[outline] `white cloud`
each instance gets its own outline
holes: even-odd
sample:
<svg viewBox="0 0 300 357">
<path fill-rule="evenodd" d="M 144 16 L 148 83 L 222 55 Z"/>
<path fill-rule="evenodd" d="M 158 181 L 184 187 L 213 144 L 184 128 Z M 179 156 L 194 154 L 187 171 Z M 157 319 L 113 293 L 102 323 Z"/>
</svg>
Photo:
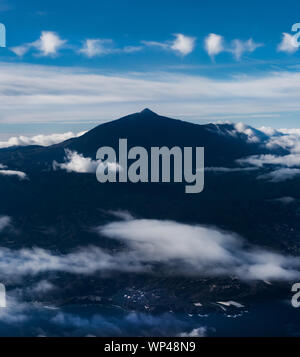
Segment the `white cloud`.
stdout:
<svg viewBox="0 0 300 357">
<path fill-rule="evenodd" d="M 13 47 L 10 48 L 11 51 L 17 55 L 17 56 L 22 57 L 29 51 L 31 47 L 30 44 L 26 44 L 22 45 Z"/>
<path fill-rule="evenodd" d="M 119 50 L 119 52 L 129 53 L 133 53 L 141 51 L 143 47 L 141 46 L 125 46 L 125 47 Z"/>
<path fill-rule="evenodd" d="M 112 53 L 113 49 L 112 44 L 113 46 L 113 41 L 110 39 L 87 39 L 84 43 L 82 48 L 79 52 L 90 58 L 97 56 L 105 55 L 111 53 Z"/>
<path fill-rule="evenodd" d="M 294 35 L 289 34 L 287 33 L 283 33 L 282 35 L 282 39 L 277 48 L 278 51 L 289 53 L 293 53 L 297 51 L 298 50 L 298 46 L 295 44 Z"/>
<path fill-rule="evenodd" d="M 40 53 L 44 56 L 53 56 L 57 55 L 58 51 L 65 45 L 67 41 L 66 40 L 62 40 L 56 33 L 49 31 L 42 31 L 42 33 L 39 40 L 38 40 L 32 44 L 36 49 L 40 51 Z"/>
<path fill-rule="evenodd" d="M 24 180 L 28 178 L 26 174 L 26 173 L 19 171 L 3 169 L 0 169 L 0 175 L 7 176 L 17 176 L 20 180 Z"/>
<path fill-rule="evenodd" d="M 189 332 L 184 332 L 179 335 L 181 337 L 205 337 L 207 333 L 207 328 L 205 327 L 199 327 L 201 328 L 196 328 Z"/>
<path fill-rule="evenodd" d="M 0 141 L 0 148 L 5 148 L 15 146 L 22 146 L 35 145 L 48 146 L 62 142 L 71 138 L 78 137 L 84 134 L 85 134 L 85 132 L 81 132 L 77 134 L 76 134 L 72 132 L 67 132 L 65 133 L 57 133 L 46 135 L 42 134 L 36 135 L 32 137 L 24 136 L 12 137 L 10 138 L 6 141 Z"/>
<path fill-rule="evenodd" d="M 269 173 L 261 175 L 258 176 L 257 179 L 265 179 L 275 183 L 285 181 L 291 179 L 292 179 L 300 174 L 300 169 L 292 168 L 279 168 L 281 169 L 276 169 L 272 171 Z"/>
<path fill-rule="evenodd" d="M 120 169 L 119 165 L 115 163 L 103 163 L 99 160 L 93 160 L 89 157 L 85 157 L 81 154 L 74 151 L 66 150 L 65 163 L 58 163 L 54 160 L 53 165 L 54 170 L 59 169 L 65 170 L 70 173 L 70 172 L 85 173 L 95 173 L 99 165 L 102 165 L 104 170 L 106 169 L 116 171 Z"/>
<path fill-rule="evenodd" d="M 67 41 L 60 38 L 59 35 L 54 32 L 48 31 L 42 31 L 40 38 L 36 42 L 26 43 L 21 45 L 10 48 L 10 50 L 20 57 L 24 56 L 28 52 L 33 49 L 36 49 L 40 55 L 45 56 L 56 56 L 59 50 L 65 46 Z"/>
<path fill-rule="evenodd" d="M 283 203 L 281 204 L 287 205 L 296 201 L 296 199 L 292 197 L 286 196 L 278 198 L 277 199 L 273 199 L 273 201 Z"/>
<path fill-rule="evenodd" d="M 6 248 L 0 247 L 0 275 L 2 279 L 18 280 L 29 275 L 36 275 L 42 273 L 54 271 L 58 271 L 76 274 L 92 274 L 103 271 L 127 271 L 134 272 L 145 271 L 141 267 L 138 261 L 136 261 L 131 257 L 124 253 L 117 253 L 113 255 L 100 248 L 93 246 L 80 249 L 71 253 L 63 255 L 58 255 L 44 249 L 38 248 L 14 250 Z"/>
<path fill-rule="evenodd" d="M 247 244 L 240 237 L 235 234 L 218 230 L 217 228 L 183 224 L 170 221 L 163 221 L 147 219 L 129 219 L 124 221 L 110 223 L 98 228 L 100 234 L 112 239 L 116 239 L 125 243 L 124 250 L 111 252 L 95 246 L 79 249 L 67 254 L 55 254 L 47 250 L 39 248 L 14 250 L 0 247 L 0 277 L 16 281 L 28 276 L 53 271 L 77 274 L 94 274 L 98 272 L 116 271 L 142 273 L 148 272 L 155 273 L 157 264 L 161 265 L 165 274 L 183 274 L 189 276 L 235 276 L 243 280 L 289 280 L 296 279 L 300 272 L 300 261 L 298 256 L 281 255 L 275 252 Z"/>
<path fill-rule="evenodd" d="M 265 179 L 271 182 L 281 182 L 298 176 L 300 172 L 300 133 L 299 129 L 280 129 L 276 130 L 268 127 L 262 127 L 260 130 L 266 137 L 261 136 L 259 131 L 255 129 L 254 133 L 256 140 L 256 142 L 270 149 L 276 149 L 281 148 L 289 152 L 288 154 L 276 155 L 272 154 L 256 155 L 243 158 L 237 160 L 237 163 L 241 165 L 251 165 L 257 168 L 265 168 L 272 169 L 268 172 L 257 176 L 258 179 Z M 245 132 L 245 131 L 241 126 L 241 132 Z"/>
<path fill-rule="evenodd" d="M 180 54 L 184 56 L 187 55 L 193 51 L 195 46 L 195 38 L 186 36 L 182 34 L 176 34 L 175 37 L 176 37 L 171 46 L 171 49 L 175 50 L 173 51 L 178 51 Z"/>
<path fill-rule="evenodd" d="M 153 41 L 142 41 L 143 44 L 150 47 L 157 47 L 166 50 L 171 50 L 176 52 L 184 56 L 188 55 L 189 54 L 194 50 L 196 38 L 187 36 L 179 33 L 180 34 L 175 34 L 175 39 L 172 41 L 161 42 Z"/>
<path fill-rule="evenodd" d="M 268 155 L 257 155 L 244 158 L 237 160 L 238 163 L 243 164 L 248 164 L 253 165 L 258 167 L 262 167 L 265 165 L 279 165 L 283 166 L 290 167 L 300 166 L 300 155 L 296 154 L 291 154 L 282 156 L 278 156 L 270 154 L 266 154 Z"/>
<path fill-rule="evenodd" d="M 111 54 L 126 53 L 132 53 L 140 51 L 143 48 L 140 46 L 126 46 L 122 48 L 115 48 L 113 40 L 109 39 L 86 39 L 83 44 L 82 48 L 78 52 L 82 54 L 89 58 L 92 58 L 98 56 L 102 56 Z"/>
<path fill-rule="evenodd" d="M 221 53 L 224 49 L 223 41 L 224 41 L 222 36 L 212 33 L 210 33 L 205 39 L 205 48 L 209 56 L 213 59 L 217 54 Z"/>
<path fill-rule="evenodd" d="M 132 220 L 134 217 L 130 212 L 122 210 L 113 211 L 109 210 L 108 212 L 107 210 L 107 213 L 115 217 L 120 219 L 121 220 Z"/>
<path fill-rule="evenodd" d="M 234 56 L 236 60 L 240 60 L 245 52 L 251 53 L 255 51 L 255 50 L 260 47 L 264 44 L 254 42 L 252 38 L 251 38 L 246 41 L 241 40 L 237 39 L 231 41 L 230 45 L 225 44 L 223 36 L 212 33 L 205 38 L 205 49 L 209 56 L 213 59 L 217 55 L 222 52 L 231 52 Z"/>
<path fill-rule="evenodd" d="M 255 167 L 237 167 L 233 168 L 223 167 L 205 167 L 205 171 L 207 171 L 219 173 L 228 173 L 235 172 L 250 171 L 257 170 L 257 168 Z"/>
<path fill-rule="evenodd" d="M 167 42 L 150 41 L 142 41 L 140 42 L 146 46 L 153 47 L 158 47 L 162 49 L 168 49 L 170 48 L 170 44 Z"/>
<path fill-rule="evenodd" d="M 251 53 L 252 52 L 253 52 L 258 48 L 263 46 L 263 44 L 257 43 L 254 42 L 253 39 L 250 39 L 246 41 L 238 40 L 240 39 L 236 39 L 231 42 L 231 46 L 230 50 L 233 54 L 236 60 L 240 60 L 243 54 L 247 52 Z"/>
<path fill-rule="evenodd" d="M 244 158 L 237 160 L 238 163 L 243 165 L 248 164 L 259 167 L 262 167 L 268 165 L 274 165 L 286 167 L 290 168 L 293 167 L 300 167 L 300 133 L 298 129 L 283 129 L 275 130 L 271 128 L 261 128 L 262 131 L 267 135 L 267 139 L 261 140 L 258 135 L 256 135 L 257 141 L 264 144 L 267 148 L 272 149 L 282 148 L 283 149 L 289 151 L 289 154 L 283 155 L 276 155 L 272 154 L 262 155 L 255 155 Z"/>
<path fill-rule="evenodd" d="M 124 241 L 128 246 L 127 258 L 145 268 L 158 263 L 166 265 L 168 273 L 180 273 L 195 275 L 211 276 L 226 275 L 235 275 L 242 279 L 253 279 L 272 280 L 293 279 L 299 274 L 300 262 L 298 257 L 285 256 L 254 246 L 248 245 L 238 236 L 232 233 L 224 232 L 212 227 L 196 226 L 167 221 L 140 219 L 118 222 L 114 222 L 99 228 L 99 232 L 107 237 Z"/>
<path fill-rule="evenodd" d="M 248 143 L 258 143 L 261 141 L 261 137 L 259 136 L 260 132 L 255 129 L 241 122 L 239 122 L 234 124 L 234 129 L 232 132 L 233 136 L 234 135 L 237 133 L 241 133 L 245 135 L 246 135 Z"/>
<path fill-rule="evenodd" d="M 81 154 L 79 154 L 76 152 L 68 150 L 66 150 L 66 154 L 65 163 L 58 163 L 54 160 L 53 166 L 54 170 L 59 168 L 68 171 L 66 172 L 88 173 L 95 173 L 97 169 L 98 165 L 98 162 L 91 159 L 92 158 L 85 157 Z"/>
</svg>

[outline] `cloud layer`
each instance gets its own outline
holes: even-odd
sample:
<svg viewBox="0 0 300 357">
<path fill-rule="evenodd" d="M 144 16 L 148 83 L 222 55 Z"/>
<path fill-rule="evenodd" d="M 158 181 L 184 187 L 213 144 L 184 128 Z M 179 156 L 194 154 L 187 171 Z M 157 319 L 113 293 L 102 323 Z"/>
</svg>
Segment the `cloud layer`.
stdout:
<svg viewBox="0 0 300 357">
<path fill-rule="evenodd" d="M 143 266 L 160 263 L 167 265 L 168 272 L 201 275 L 216 276 L 220 275 L 237 276 L 241 279 L 253 279 L 272 280 L 293 279 L 299 274 L 300 262 L 298 257 L 285 256 L 253 246 L 248 247 L 241 238 L 234 234 L 221 231 L 215 228 L 189 225 L 168 221 L 138 219 L 119 222 L 115 222 L 99 228 L 101 233 L 110 238 L 122 240 L 130 247 L 128 255 L 136 255 L 136 262 Z"/>
<path fill-rule="evenodd" d="M 67 132 L 65 133 L 56 133 L 48 135 L 40 134 L 41 135 L 36 135 L 32 137 L 24 136 L 12 137 L 10 138 L 6 141 L 0 141 L 0 148 L 5 148 L 15 146 L 22 146 L 35 145 L 48 146 L 56 144 L 72 138 L 74 137 L 78 137 L 84 134 L 85 134 L 85 132 L 81 132 L 77 134 L 76 134 L 72 132 Z"/>
<path fill-rule="evenodd" d="M 134 219 L 127 215 L 126 220 L 110 223 L 98 228 L 99 233 L 111 239 L 122 241 L 125 245 L 123 250 L 112 252 L 93 246 L 82 248 L 64 255 L 59 255 L 44 249 L 37 248 L 29 249 L 12 250 L 7 248 L 0 248 L 0 278 L 4 281 L 8 280 L 13 281 L 29 276 L 53 271 L 77 274 L 92 274 L 110 271 L 115 272 L 155 273 L 160 265 L 160 274 L 169 274 L 193 276 L 235 276 L 243 280 L 291 280 L 297 278 L 300 272 L 300 257 L 286 256 L 247 244 L 242 238 L 233 233 L 221 231 L 216 228 L 197 225 L 188 225 L 175 222 L 146 219 Z M 9 223 L 4 222 L 4 227 Z"/>
<path fill-rule="evenodd" d="M 121 312 L 120 310 L 111 308 L 109 310 L 98 306 L 96 311 L 88 306 L 83 306 L 79 309 L 72 309 L 72 307 L 60 308 L 55 307 L 51 308 L 35 301 L 35 303 L 23 302 L 14 291 L 7 293 L 7 307 L 0 310 L 0 326 L 1 332 L 5 331 L 14 336 L 46 337 L 57 336 L 101 337 L 112 336 L 179 336 L 202 337 L 211 331 L 203 326 L 199 318 L 187 320 L 185 316 L 176 315 L 172 313 L 157 314 L 153 315 L 148 313 L 132 312 Z"/>
<path fill-rule="evenodd" d="M 12 65 L 1 63 L 0 68 L 1 81 L 0 86 L 0 102 L 1 108 L 0 123 L 67 122 L 83 120 L 96 122 L 105 121 L 134 112 L 139 108 L 147 106 L 167 116 L 202 120 L 243 117 L 248 118 L 279 115 L 283 112 L 294 114 L 300 111 L 299 97 L 300 85 L 300 73 L 279 72 L 267 72 L 263 75 L 235 77 L 221 80 L 202 76 L 163 72 L 157 73 L 140 73 L 104 75 L 96 71 L 79 68 L 55 68 L 57 67 L 17 64 Z"/>
<path fill-rule="evenodd" d="M 276 155 L 272 154 L 262 155 L 255 155 L 237 160 L 237 163 L 241 165 L 252 165 L 252 167 L 267 169 L 271 169 L 271 171 L 257 176 L 258 179 L 264 179 L 275 183 L 284 181 L 299 176 L 300 172 L 300 134 L 299 129 L 287 129 L 275 130 L 271 128 L 261 128 L 261 135 L 263 132 L 266 136 L 259 135 L 259 131 L 254 132 L 254 131 L 246 127 L 240 126 L 240 130 L 247 135 L 251 140 L 261 144 L 270 149 L 281 148 L 289 152 L 287 155 Z"/>
</svg>

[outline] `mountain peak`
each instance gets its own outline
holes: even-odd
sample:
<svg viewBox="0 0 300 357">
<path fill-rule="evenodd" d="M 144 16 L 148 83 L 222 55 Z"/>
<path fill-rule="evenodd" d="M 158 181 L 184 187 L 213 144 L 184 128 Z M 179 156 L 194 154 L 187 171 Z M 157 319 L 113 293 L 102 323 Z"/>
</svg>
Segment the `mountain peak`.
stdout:
<svg viewBox="0 0 300 357">
<path fill-rule="evenodd" d="M 157 114 L 149 109 L 150 108 L 147 108 L 143 109 L 140 113 L 140 114 L 147 115 L 155 115 L 156 117 Z"/>
</svg>

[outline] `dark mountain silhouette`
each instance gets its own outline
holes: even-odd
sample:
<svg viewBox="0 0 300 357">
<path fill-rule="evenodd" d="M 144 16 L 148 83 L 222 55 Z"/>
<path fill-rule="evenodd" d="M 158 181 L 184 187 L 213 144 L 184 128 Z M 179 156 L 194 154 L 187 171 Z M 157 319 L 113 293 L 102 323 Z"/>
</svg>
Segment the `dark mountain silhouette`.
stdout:
<svg viewBox="0 0 300 357">
<path fill-rule="evenodd" d="M 117 120 L 102 124 L 91 130 L 81 137 L 70 139 L 61 143 L 48 147 L 33 146 L 4 149 L 0 150 L 0 162 L 12 168 L 19 169 L 39 170 L 51 167 L 53 160 L 59 161 L 64 159 L 65 153 L 65 149 L 76 151 L 94 159 L 99 146 L 109 146 L 114 147 L 117 152 L 119 138 L 128 138 L 128 147 L 137 146 L 142 146 L 146 148 L 153 146 L 165 146 L 169 147 L 178 146 L 182 147 L 189 146 L 201 146 L 205 147 L 205 161 L 207 166 L 221 166 L 232 165 L 235 159 L 249 155 L 264 153 L 268 153 L 271 151 L 257 143 L 249 143 L 245 134 L 237 132 L 234 136 L 227 133 L 234 131 L 232 124 L 212 124 L 200 125 L 161 116 L 145 108 L 142 112 L 129 115 Z"/>
</svg>

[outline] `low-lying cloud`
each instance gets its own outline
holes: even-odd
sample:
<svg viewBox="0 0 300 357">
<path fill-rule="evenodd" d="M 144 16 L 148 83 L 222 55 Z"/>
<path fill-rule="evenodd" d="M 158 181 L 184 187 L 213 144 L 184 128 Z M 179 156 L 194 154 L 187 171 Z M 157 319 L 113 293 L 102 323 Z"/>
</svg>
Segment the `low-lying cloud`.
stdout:
<svg viewBox="0 0 300 357">
<path fill-rule="evenodd" d="M 16 146 L 24 146 L 35 145 L 48 146 L 56 144 L 72 138 L 81 136 L 86 133 L 84 131 L 77 134 L 76 134 L 72 132 L 60 133 L 55 133 L 47 135 L 41 134 L 30 137 L 26 136 L 11 137 L 6 141 L 0 141 L 0 148 L 4 148 Z"/>
<path fill-rule="evenodd" d="M 0 168 L 0 175 L 5 176 L 14 176 L 18 177 L 19 180 L 23 180 L 28 179 L 26 173 L 20 171 L 12 170 L 8 170 L 5 166 L 1 165 Z"/>
<path fill-rule="evenodd" d="M 110 162 L 105 163 L 100 160 L 94 160 L 88 157 L 84 157 L 83 155 L 76 152 L 76 151 L 67 150 L 65 150 L 66 154 L 65 161 L 64 163 L 59 163 L 55 161 L 53 163 L 53 169 L 55 170 L 60 169 L 65 170 L 70 173 L 70 172 L 85 173 L 96 173 L 97 168 L 101 165 L 103 170 L 107 169 L 109 170 L 116 171 L 120 169 L 119 165 L 115 163 L 108 163 Z"/>
<path fill-rule="evenodd" d="M 276 130 L 268 127 L 262 127 L 260 130 L 252 128 L 242 123 L 233 124 L 233 129 L 228 132 L 229 135 L 235 135 L 238 133 L 246 135 L 246 140 L 250 143 L 255 143 L 266 149 L 273 150 L 283 150 L 284 154 L 271 154 L 253 155 L 236 160 L 237 164 L 241 165 L 246 169 L 252 168 L 268 170 L 270 171 L 258 175 L 256 179 L 264 179 L 274 183 L 288 180 L 298 176 L 300 173 L 300 133 L 299 129 L 280 129 Z"/>
<path fill-rule="evenodd" d="M 156 274 L 158 265 L 161 267 L 160 274 L 173 275 L 202 276 L 235 276 L 243 280 L 289 280 L 296 279 L 300 272 L 300 261 L 299 257 L 284 255 L 261 248 L 247 244 L 240 236 L 211 227 L 184 224 L 171 221 L 165 221 L 146 219 L 133 219 L 127 215 L 124 221 L 113 222 L 97 228 L 98 233 L 108 238 L 124 242 L 124 248 L 114 252 L 93 246 L 82 248 L 67 254 L 56 254 L 50 251 L 40 248 L 13 250 L 6 248 L 0 248 L 0 279 L 16 280 L 52 271 L 88 275 L 104 272 L 128 272 Z"/>
<path fill-rule="evenodd" d="M 11 220 L 10 217 L 6 216 L 0 216 L 0 232 L 4 230 L 6 228 L 11 224 Z"/>
<path fill-rule="evenodd" d="M 153 315 L 148 313 L 134 312 L 125 312 L 115 309 L 109 309 L 109 315 L 104 307 L 98 307 L 97 313 L 89 307 L 81 306 L 81 309 L 72 309 L 72 307 L 62 308 L 54 307 L 50 308 L 41 303 L 33 303 L 22 301 L 13 291 L 7 293 L 7 307 L 0 310 L 0 325 L 1 331 L 9 331 L 10 335 L 15 336 L 45 337 L 58 336 L 98 337 L 115 336 L 178 336 L 202 337 L 212 330 L 200 325 L 203 323 L 199 318 L 194 320 L 190 319 L 188 320 L 183 316 L 167 313 Z"/>
<path fill-rule="evenodd" d="M 99 232 L 107 237 L 124 241 L 130 249 L 129 253 L 137 253 L 139 265 L 147 265 L 157 263 L 167 264 L 169 272 L 215 276 L 220 275 L 235 275 L 242 279 L 251 279 L 274 280 L 291 279 L 299 274 L 300 263 L 297 257 L 283 256 L 274 252 L 267 251 L 258 247 L 247 245 L 242 238 L 233 233 L 223 232 L 215 228 L 177 223 L 178 222 L 139 219 L 112 223 L 99 228 Z"/>
<path fill-rule="evenodd" d="M 300 169 L 294 168 L 279 168 L 281 169 L 276 169 L 268 173 L 257 176 L 257 179 L 265 179 L 271 182 L 277 183 L 278 182 L 282 182 L 293 178 L 300 175 Z"/>
</svg>

